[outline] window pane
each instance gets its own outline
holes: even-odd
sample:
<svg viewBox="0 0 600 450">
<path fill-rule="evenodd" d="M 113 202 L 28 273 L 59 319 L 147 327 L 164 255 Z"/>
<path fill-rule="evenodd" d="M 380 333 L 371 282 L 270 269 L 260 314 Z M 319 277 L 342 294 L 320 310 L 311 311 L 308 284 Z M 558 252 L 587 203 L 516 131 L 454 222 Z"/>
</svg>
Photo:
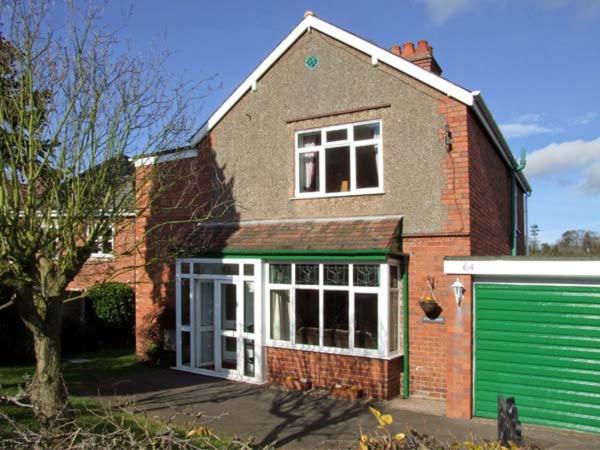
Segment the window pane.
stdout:
<svg viewBox="0 0 600 450">
<path fill-rule="evenodd" d="M 348 129 L 344 128 L 342 129 L 334 130 L 326 132 L 326 138 L 327 142 L 340 141 L 346 140 L 348 139 L 347 134 L 347 130 Z"/>
<path fill-rule="evenodd" d="M 367 264 L 354 264 L 354 286 L 379 286 L 379 265 Z"/>
<path fill-rule="evenodd" d="M 296 343 L 300 344 L 319 345 L 319 290 L 297 289 L 296 294 L 295 312 L 296 314 Z"/>
<path fill-rule="evenodd" d="M 321 131 L 314 132 L 304 133 L 298 135 L 298 147 L 303 148 L 317 146 L 321 145 Z"/>
<path fill-rule="evenodd" d="M 368 145 L 370 146 L 356 147 L 356 186 L 358 189 L 362 188 L 379 187 L 379 180 L 377 166 L 377 145 Z"/>
<path fill-rule="evenodd" d="M 222 368 L 226 369 L 235 370 L 237 369 L 237 342 L 236 338 L 227 336 L 222 336 L 221 340 L 222 360 Z"/>
<path fill-rule="evenodd" d="M 300 192 L 315 192 L 319 191 L 319 156 L 318 152 L 309 152 L 307 153 L 303 153 L 299 155 L 299 160 Z"/>
<path fill-rule="evenodd" d="M 244 339 L 244 376 L 254 377 L 255 373 L 254 367 L 255 365 L 254 360 L 255 362 L 254 351 L 254 340 Z"/>
<path fill-rule="evenodd" d="M 324 264 L 324 284 L 329 285 L 335 285 L 348 286 L 348 264 Z"/>
<path fill-rule="evenodd" d="M 379 137 L 379 126 L 378 122 L 373 124 L 369 124 L 359 125 L 354 127 L 354 140 L 361 140 L 374 139 Z"/>
<path fill-rule="evenodd" d="M 399 322 L 400 318 L 399 313 L 399 293 L 398 289 L 391 289 L 390 292 L 389 319 L 389 351 L 392 352 L 396 351 L 398 349 L 399 327 Z"/>
<path fill-rule="evenodd" d="M 239 264 L 233 264 L 211 263 L 194 263 L 193 265 L 195 274 L 225 275 L 238 275 L 239 271 Z"/>
<path fill-rule="evenodd" d="M 236 330 L 236 302 L 237 304 L 236 295 L 236 284 L 221 284 L 221 325 L 223 330 Z"/>
<path fill-rule="evenodd" d="M 389 275 L 390 283 L 390 288 L 396 289 L 400 286 L 398 285 L 399 281 L 399 267 L 395 265 L 390 265 L 389 267 L 389 271 L 390 277 Z"/>
<path fill-rule="evenodd" d="M 315 285 L 319 283 L 319 264 L 296 264 L 296 284 Z"/>
<path fill-rule="evenodd" d="M 270 295 L 270 335 L 271 339 L 277 340 L 290 341 L 290 331 L 289 311 L 290 295 L 288 290 L 271 290 Z"/>
<path fill-rule="evenodd" d="M 184 277 L 181 281 L 181 325 L 188 326 L 190 323 L 190 309 L 191 305 L 190 300 L 190 280 Z"/>
<path fill-rule="evenodd" d="M 355 293 L 355 337 L 354 345 L 356 348 L 377 349 L 378 345 L 377 330 L 378 332 L 378 319 L 377 315 L 378 307 L 377 303 L 378 295 L 374 293 Z"/>
<path fill-rule="evenodd" d="M 204 281 L 195 280 L 195 290 L 196 300 L 195 298 L 196 313 L 195 324 L 199 324 L 202 326 L 213 326 L 214 320 L 214 312 L 213 314 L 214 302 L 213 296 L 214 290 L 214 286 L 212 281 Z"/>
<path fill-rule="evenodd" d="M 244 264 L 243 268 L 244 272 L 244 275 L 249 276 L 253 276 L 254 274 L 254 264 Z"/>
<path fill-rule="evenodd" d="M 350 147 L 339 147 L 326 150 L 326 192 L 347 192 L 350 188 Z"/>
<path fill-rule="evenodd" d="M 181 364 L 184 366 L 191 366 L 191 339 L 190 332 L 182 331 L 181 334 Z"/>
<path fill-rule="evenodd" d="M 324 346 L 329 347 L 348 348 L 349 344 L 348 333 L 349 335 L 349 295 L 347 291 L 324 291 Z"/>
<path fill-rule="evenodd" d="M 185 273 L 185 274 L 189 273 L 189 269 L 190 267 L 189 263 L 186 262 L 182 262 L 181 265 L 181 273 Z"/>
<path fill-rule="evenodd" d="M 244 331 L 250 333 L 254 333 L 254 282 L 244 282 Z"/>
<path fill-rule="evenodd" d="M 270 264 L 270 275 L 269 277 L 270 283 L 281 284 L 291 284 L 291 264 Z"/>
</svg>

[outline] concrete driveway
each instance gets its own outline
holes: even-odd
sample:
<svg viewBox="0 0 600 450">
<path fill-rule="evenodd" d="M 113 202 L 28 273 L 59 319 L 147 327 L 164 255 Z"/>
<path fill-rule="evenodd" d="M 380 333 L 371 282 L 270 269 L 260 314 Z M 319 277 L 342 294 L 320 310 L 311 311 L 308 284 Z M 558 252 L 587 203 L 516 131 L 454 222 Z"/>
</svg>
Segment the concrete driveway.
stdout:
<svg viewBox="0 0 600 450">
<path fill-rule="evenodd" d="M 149 369 L 127 378 L 96 387 L 103 400 L 114 399 L 115 395 L 134 399 L 138 408 L 146 411 L 149 415 L 165 419 L 172 419 L 184 426 L 189 425 L 189 415 L 202 414 L 202 422 L 207 423 L 217 432 L 244 438 L 253 437 L 255 445 L 261 446 L 271 443 L 283 448 L 324 449 L 356 448 L 356 441 L 361 429 L 372 432 L 376 424 L 364 401 L 336 400 L 322 396 L 303 395 L 296 392 L 286 392 L 273 388 L 229 381 L 167 369 Z M 440 441 L 463 440 L 474 438 L 494 439 L 496 435 L 496 422 L 479 419 L 469 421 L 451 419 L 438 415 L 443 409 L 418 400 L 399 400 L 376 402 L 375 406 L 394 417 L 393 431 L 398 432 L 408 428 L 437 437 Z M 545 449 L 562 450 L 585 450 L 600 449 L 600 435 L 565 431 L 542 427 L 525 426 L 523 432 L 526 443 L 534 443 Z"/>
</svg>

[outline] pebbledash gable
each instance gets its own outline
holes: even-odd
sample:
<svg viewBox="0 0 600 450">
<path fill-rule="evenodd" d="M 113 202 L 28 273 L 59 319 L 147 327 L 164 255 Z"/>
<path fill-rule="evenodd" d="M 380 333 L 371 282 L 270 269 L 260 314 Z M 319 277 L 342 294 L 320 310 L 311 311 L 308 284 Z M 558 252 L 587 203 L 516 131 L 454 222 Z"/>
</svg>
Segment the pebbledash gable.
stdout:
<svg viewBox="0 0 600 450">
<path fill-rule="evenodd" d="M 460 278 L 467 288 L 459 307 L 450 288 L 456 280 L 443 273 L 443 258 L 448 255 L 507 254 L 524 251 L 524 209 L 529 186 L 479 92 L 467 90 L 441 77 L 441 68 L 427 41 L 393 46 L 390 52 L 309 13 L 210 117 L 193 138 L 189 148 L 137 161 L 138 173 L 153 169 L 192 176 L 199 193 L 185 212 L 168 212 L 184 187 L 174 183 L 164 195 L 167 206 L 159 213 L 140 204 L 133 233 L 140 237 L 159 222 L 173 220 L 166 242 L 179 253 L 177 260 L 156 261 L 158 240 L 150 237 L 135 256 L 136 318 L 136 350 L 142 359 L 148 348 L 148 329 L 162 323 L 166 342 L 176 353 L 175 369 L 252 383 L 270 383 L 300 389 L 310 387 L 352 392 L 375 398 L 417 395 L 446 400 L 449 417 L 472 416 L 472 295 L 469 275 Z M 186 214 L 193 217 L 214 199 L 226 199 L 232 206 L 211 220 L 185 221 Z M 437 318 L 429 318 L 418 305 L 425 297 L 434 299 L 439 309 Z"/>
</svg>

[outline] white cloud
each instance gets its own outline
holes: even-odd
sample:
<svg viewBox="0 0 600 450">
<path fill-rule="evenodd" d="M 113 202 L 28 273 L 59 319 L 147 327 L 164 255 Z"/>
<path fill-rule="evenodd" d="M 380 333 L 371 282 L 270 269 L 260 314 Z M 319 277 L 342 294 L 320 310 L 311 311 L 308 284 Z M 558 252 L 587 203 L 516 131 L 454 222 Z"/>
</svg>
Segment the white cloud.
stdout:
<svg viewBox="0 0 600 450">
<path fill-rule="evenodd" d="M 600 137 L 594 140 L 588 141 L 581 140 L 567 141 L 559 143 L 554 143 L 530 153 L 525 171 L 528 176 L 535 176 L 549 174 L 571 169 L 581 169 L 588 167 L 584 174 L 584 179 L 583 186 L 587 186 L 588 191 L 594 186 L 600 186 L 600 168 L 596 167 L 600 162 Z"/>
<path fill-rule="evenodd" d="M 597 14 L 600 10 L 600 0 L 542 0 L 542 4 L 546 7 L 551 8 L 560 8 L 572 6 L 575 8 L 576 13 L 578 17 L 583 18 L 589 18 Z"/>
<path fill-rule="evenodd" d="M 420 2 L 425 4 L 433 22 L 437 24 L 443 24 L 453 15 L 463 12 L 476 3 L 474 0 L 417 0 Z"/>
<path fill-rule="evenodd" d="M 549 128 L 538 124 L 532 123 L 507 123 L 505 124 L 500 124 L 499 126 L 504 135 L 508 138 L 519 138 L 533 135 L 562 132 L 562 130 L 558 128 Z"/>
<path fill-rule="evenodd" d="M 584 180 L 581 186 L 584 192 L 591 194 L 600 194 L 600 162 L 597 162 L 590 167 L 584 171 Z"/>
<path fill-rule="evenodd" d="M 521 115 L 515 119 L 515 123 L 516 122 L 536 123 L 539 122 L 546 117 L 545 113 L 530 112 Z"/>
<path fill-rule="evenodd" d="M 576 125 L 585 125 L 591 122 L 598 117 L 598 113 L 593 112 L 589 112 L 587 113 L 575 118 L 573 122 Z"/>
</svg>

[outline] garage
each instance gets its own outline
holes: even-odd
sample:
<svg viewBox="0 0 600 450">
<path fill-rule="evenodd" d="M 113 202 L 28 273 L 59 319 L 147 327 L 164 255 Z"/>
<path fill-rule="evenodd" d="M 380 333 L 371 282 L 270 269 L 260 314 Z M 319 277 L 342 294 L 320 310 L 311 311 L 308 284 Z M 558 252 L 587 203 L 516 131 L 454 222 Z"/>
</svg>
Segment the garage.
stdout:
<svg viewBox="0 0 600 450">
<path fill-rule="evenodd" d="M 496 419 L 498 395 L 515 398 L 521 422 L 600 433 L 600 277 L 600 260 L 534 260 L 526 258 L 508 258 L 500 259 L 480 258 L 460 259 L 446 258 L 445 273 L 469 274 L 472 281 L 473 311 L 473 416 Z"/>
</svg>

